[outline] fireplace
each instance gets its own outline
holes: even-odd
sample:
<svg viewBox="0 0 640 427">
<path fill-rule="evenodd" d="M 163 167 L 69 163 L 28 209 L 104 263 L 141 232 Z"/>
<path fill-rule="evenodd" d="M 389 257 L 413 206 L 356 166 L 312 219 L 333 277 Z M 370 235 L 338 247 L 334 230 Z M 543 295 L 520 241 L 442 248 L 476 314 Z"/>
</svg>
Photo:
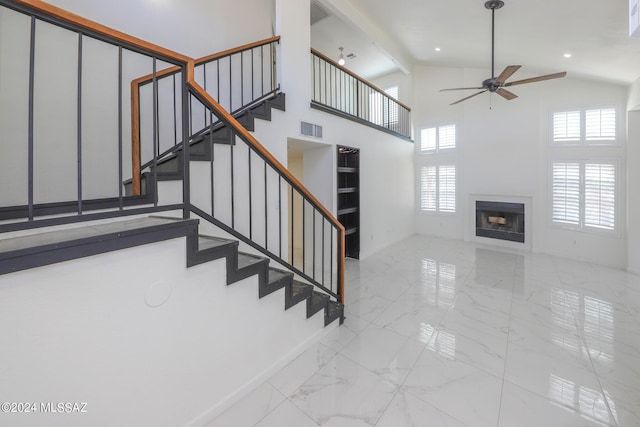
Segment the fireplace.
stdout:
<svg viewBox="0 0 640 427">
<path fill-rule="evenodd" d="M 476 203 L 476 236 L 492 238 L 523 243 L 525 242 L 525 205 L 521 203 L 498 202 L 492 201 L 482 201 L 478 200 Z"/>
</svg>

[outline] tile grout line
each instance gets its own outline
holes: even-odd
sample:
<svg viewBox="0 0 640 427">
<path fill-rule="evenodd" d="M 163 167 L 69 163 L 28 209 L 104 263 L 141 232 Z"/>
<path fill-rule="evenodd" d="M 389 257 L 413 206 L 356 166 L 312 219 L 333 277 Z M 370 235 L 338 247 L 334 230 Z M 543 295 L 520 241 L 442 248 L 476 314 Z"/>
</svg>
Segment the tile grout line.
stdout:
<svg viewBox="0 0 640 427">
<path fill-rule="evenodd" d="M 513 309 L 514 291 L 513 286 L 515 286 L 515 276 L 516 272 L 514 270 L 514 274 L 511 292 L 511 297 L 509 313 L 509 322 L 507 328 L 507 338 L 505 352 L 504 365 L 503 369 L 501 389 L 499 399 L 499 403 L 498 414 L 497 418 L 496 427 L 499 427 L 502 411 L 502 407 L 504 390 L 507 360 L 509 351 L 509 341 L 511 329 L 511 324 L 513 313 Z"/>
</svg>

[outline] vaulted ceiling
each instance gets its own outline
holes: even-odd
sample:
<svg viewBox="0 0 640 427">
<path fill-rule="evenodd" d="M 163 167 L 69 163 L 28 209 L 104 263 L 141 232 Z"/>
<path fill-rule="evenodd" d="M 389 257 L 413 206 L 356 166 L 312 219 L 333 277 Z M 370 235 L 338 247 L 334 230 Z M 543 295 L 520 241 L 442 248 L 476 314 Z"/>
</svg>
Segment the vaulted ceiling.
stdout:
<svg viewBox="0 0 640 427">
<path fill-rule="evenodd" d="M 371 78 L 401 69 L 408 72 L 415 63 L 446 66 L 482 68 L 491 69 L 491 11 L 484 7 L 485 0 L 312 0 L 312 46 L 330 56 L 338 58 L 340 47 L 344 47 L 345 55 L 354 54 L 355 58 L 347 59 L 347 67 L 366 78 Z M 640 38 L 628 37 L 629 15 L 629 0 L 505 0 L 504 7 L 495 11 L 495 37 L 496 73 L 507 65 L 522 65 L 525 72 L 537 74 L 567 71 L 571 77 L 586 78 L 628 85 L 640 77 Z"/>
</svg>

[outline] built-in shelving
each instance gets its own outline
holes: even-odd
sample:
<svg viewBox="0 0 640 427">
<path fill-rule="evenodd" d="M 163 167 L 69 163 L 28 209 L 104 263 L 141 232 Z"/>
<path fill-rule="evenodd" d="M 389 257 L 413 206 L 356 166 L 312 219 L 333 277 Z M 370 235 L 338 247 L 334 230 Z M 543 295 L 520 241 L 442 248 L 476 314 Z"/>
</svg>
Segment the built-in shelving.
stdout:
<svg viewBox="0 0 640 427">
<path fill-rule="evenodd" d="M 348 147 L 338 146 L 337 159 L 337 192 L 338 196 L 337 215 L 338 220 L 342 223 L 345 228 L 346 240 L 346 256 L 358 259 L 360 250 L 360 234 L 359 230 L 360 214 L 359 191 L 360 187 L 359 182 L 359 150 Z"/>
</svg>

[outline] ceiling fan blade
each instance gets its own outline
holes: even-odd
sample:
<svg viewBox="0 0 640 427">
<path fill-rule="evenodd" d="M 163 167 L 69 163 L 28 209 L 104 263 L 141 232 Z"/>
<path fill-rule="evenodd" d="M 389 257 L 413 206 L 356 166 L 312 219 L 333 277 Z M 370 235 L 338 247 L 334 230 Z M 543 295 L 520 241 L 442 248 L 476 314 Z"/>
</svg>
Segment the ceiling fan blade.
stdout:
<svg viewBox="0 0 640 427">
<path fill-rule="evenodd" d="M 464 88 L 453 88 L 441 89 L 440 92 L 449 91 L 468 90 L 481 90 L 485 88 L 481 87 L 466 87 Z"/>
<path fill-rule="evenodd" d="M 504 84 L 504 86 L 511 86 L 524 84 L 553 79 L 565 77 L 567 73 L 565 72 L 560 72 L 558 73 L 550 74 L 537 77 L 520 80 L 507 83 Z"/>
<path fill-rule="evenodd" d="M 518 96 L 511 92 L 502 88 L 500 88 L 495 92 L 504 98 L 508 100 L 511 100 L 517 98 Z"/>
<path fill-rule="evenodd" d="M 495 83 L 498 84 L 502 84 L 522 66 L 519 65 L 511 65 L 506 67 L 500 75 L 496 78 Z"/>
<path fill-rule="evenodd" d="M 489 89 L 486 89 L 481 91 L 467 97 L 461 99 L 457 101 L 450 104 L 451 105 L 455 105 L 471 98 L 486 92 Z"/>
</svg>

